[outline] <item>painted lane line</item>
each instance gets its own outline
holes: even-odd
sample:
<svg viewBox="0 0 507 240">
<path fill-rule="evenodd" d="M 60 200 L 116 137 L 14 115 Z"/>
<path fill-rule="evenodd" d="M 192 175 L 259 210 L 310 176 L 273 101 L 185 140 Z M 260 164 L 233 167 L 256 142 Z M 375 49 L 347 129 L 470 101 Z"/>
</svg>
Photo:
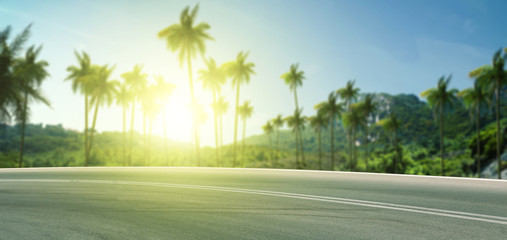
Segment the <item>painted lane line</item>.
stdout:
<svg viewBox="0 0 507 240">
<path fill-rule="evenodd" d="M 180 184 L 165 183 L 147 182 L 125 181 L 99 180 L 89 180 L 67 179 L 0 179 L 0 182 L 34 182 L 57 183 L 80 183 L 103 184 L 129 185 L 142 186 L 162 187 L 188 189 L 192 189 L 207 190 L 229 192 L 251 194 L 309 200 L 359 206 L 385 209 L 432 215 L 448 217 L 462 219 L 485 222 L 507 225 L 507 217 L 504 217 L 489 215 L 455 211 L 441 209 L 429 208 L 405 205 L 361 200 L 323 196 L 303 194 L 282 192 L 259 190 L 211 186 Z"/>
</svg>

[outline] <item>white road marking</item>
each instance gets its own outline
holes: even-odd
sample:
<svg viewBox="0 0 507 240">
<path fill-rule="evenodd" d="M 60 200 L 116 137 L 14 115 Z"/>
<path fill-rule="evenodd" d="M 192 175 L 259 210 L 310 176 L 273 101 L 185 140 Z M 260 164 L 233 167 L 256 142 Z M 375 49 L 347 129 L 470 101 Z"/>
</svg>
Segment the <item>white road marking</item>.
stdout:
<svg viewBox="0 0 507 240">
<path fill-rule="evenodd" d="M 352 205 L 385 209 L 409 212 L 448 217 L 462 219 L 477 221 L 507 225 L 507 217 L 489 215 L 439 209 L 388 203 L 342 198 L 303 194 L 249 189 L 233 188 L 212 186 L 177 184 L 149 182 L 122 181 L 100 180 L 88 180 L 66 179 L 0 179 L 0 182 L 34 182 L 38 183 L 42 182 L 47 183 L 80 183 L 103 184 L 131 185 L 175 188 L 194 189 L 219 191 L 272 196 L 317 201 Z"/>
</svg>

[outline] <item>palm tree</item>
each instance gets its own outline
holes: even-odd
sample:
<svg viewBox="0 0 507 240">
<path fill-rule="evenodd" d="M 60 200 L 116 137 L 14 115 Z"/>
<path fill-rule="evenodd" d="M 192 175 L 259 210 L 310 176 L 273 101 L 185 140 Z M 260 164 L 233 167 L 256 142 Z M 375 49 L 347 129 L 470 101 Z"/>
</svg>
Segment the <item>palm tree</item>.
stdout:
<svg viewBox="0 0 507 240">
<path fill-rule="evenodd" d="M 168 148 L 167 129 L 166 112 L 164 107 L 172 93 L 175 87 L 175 85 L 171 83 L 166 82 L 161 75 L 159 75 L 154 77 L 155 81 L 156 96 L 160 101 L 160 106 L 159 106 L 162 112 L 163 120 L 163 128 L 164 134 L 163 132 L 164 140 L 164 153 L 166 160 L 166 164 L 165 162 L 166 167 L 169 163 L 168 154 Z"/>
<path fill-rule="evenodd" d="M 92 68 L 92 72 L 94 72 L 94 77 L 92 78 L 92 82 L 91 97 L 92 95 L 91 104 L 95 104 L 95 108 L 94 112 L 93 119 L 88 148 L 88 155 L 87 159 L 89 158 L 93 145 L 93 138 L 98 114 L 99 106 L 105 104 L 110 105 L 113 101 L 117 85 L 119 84 L 118 81 L 109 79 L 114 67 L 110 67 L 107 65 L 102 66 L 94 65 Z"/>
<path fill-rule="evenodd" d="M 446 80 L 444 75 L 438 81 L 437 88 L 431 88 L 421 93 L 421 97 L 425 97 L 427 99 L 428 103 L 434 110 L 436 115 L 438 113 L 440 121 L 440 137 L 441 159 L 441 175 L 443 176 L 445 175 L 445 171 L 444 167 L 445 163 L 444 156 L 444 109 L 446 105 L 452 106 L 453 103 L 456 99 L 457 89 L 452 89 L 448 90 L 448 86 L 451 79 L 450 75 Z"/>
<path fill-rule="evenodd" d="M 284 80 L 285 84 L 289 86 L 290 90 L 294 93 L 295 109 L 298 110 L 299 108 L 297 95 L 297 91 L 296 91 L 298 87 L 302 86 L 303 82 L 305 78 L 304 73 L 304 71 L 298 71 L 299 63 L 296 63 L 291 65 L 289 71 L 283 74 L 282 74 L 280 78 Z M 305 160 L 304 159 L 304 151 L 302 147 L 303 143 L 302 144 L 302 139 L 301 132 L 299 132 L 299 127 L 297 131 L 296 133 L 295 131 L 296 137 L 296 163 L 298 160 L 298 155 L 299 157 L 298 151 L 300 151 L 302 156 L 302 163 L 304 164 Z M 300 150 L 297 149 L 300 148 Z"/>
<path fill-rule="evenodd" d="M 246 62 L 246 59 L 250 53 L 246 52 L 240 52 L 237 56 L 235 61 L 231 61 L 223 65 L 228 77 L 232 78 L 232 84 L 233 88 L 236 88 L 235 118 L 234 133 L 233 161 L 233 167 L 235 167 L 236 161 L 237 136 L 238 120 L 239 115 L 238 111 L 240 95 L 240 85 L 244 84 L 248 84 L 250 80 L 250 76 L 255 73 L 253 69 L 255 66 L 255 64 L 251 62 Z"/>
<path fill-rule="evenodd" d="M 288 127 L 292 129 L 293 133 L 295 134 L 296 150 L 296 155 L 297 157 L 298 151 L 298 135 L 297 133 L 305 127 L 306 117 L 301 115 L 302 113 L 302 109 L 295 109 L 294 114 L 285 118 L 284 121 L 287 122 Z M 301 168 L 301 167 L 298 161 L 298 158 L 296 157 L 296 168 Z M 302 148 L 304 146 L 301 146 L 301 150 Z"/>
<path fill-rule="evenodd" d="M 276 132 L 276 150 L 278 153 L 279 149 L 279 133 L 281 128 L 283 127 L 284 123 L 283 119 L 281 114 L 280 113 L 277 117 L 272 120 L 272 124 Z M 274 159 L 275 167 L 277 163 L 277 158 Z"/>
<path fill-rule="evenodd" d="M 136 103 L 140 102 L 140 97 L 142 90 L 146 87 L 147 83 L 147 74 L 143 73 L 142 72 L 143 65 L 135 65 L 132 71 L 121 74 L 121 76 L 125 81 L 128 84 L 131 95 L 132 100 L 130 128 L 129 155 L 129 163 L 128 165 L 132 164 L 132 159 L 133 137 L 134 131 L 135 109 Z"/>
<path fill-rule="evenodd" d="M 352 138 L 350 139 L 352 144 L 353 152 L 353 156 L 349 159 L 353 160 L 351 162 L 352 170 L 355 171 L 357 166 L 357 162 L 356 145 L 355 143 L 357 139 L 356 134 L 358 129 L 363 126 L 365 125 L 364 120 L 364 119 L 361 112 L 360 105 L 356 104 L 354 104 L 350 105 L 350 110 L 346 113 L 345 114 L 343 118 L 344 120 L 344 124 L 348 131 L 352 133 Z"/>
<path fill-rule="evenodd" d="M 242 148 L 242 164 L 240 165 L 244 166 L 245 160 L 245 149 L 246 129 L 246 120 L 251 117 L 251 116 L 253 113 L 253 106 L 250 105 L 250 101 L 245 101 L 243 105 L 239 107 L 238 111 L 240 116 L 243 121 L 243 129 Z"/>
<path fill-rule="evenodd" d="M 398 171 L 397 169 L 400 156 L 399 151 L 400 150 L 398 145 L 397 132 L 401 125 L 401 124 L 394 113 L 392 112 L 391 112 L 388 118 L 382 120 L 377 123 L 383 127 L 385 131 L 391 133 L 393 137 L 392 137 L 394 144 L 395 153 L 394 164 L 394 168 L 395 168 L 394 172 L 397 173 Z"/>
<path fill-rule="evenodd" d="M 500 153 L 502 144 L 500 134 L 501 134 L 500 117 L 500 109 L 501 101 L 500 92 L 503 86 L 507 84 L 507 80 L 504 68 L 505 60 L 506 56 L 501 57 L 501 49 L 494 53 L 492 61 L 492 65 L 486 65 L 478 68 L 470 72 L 469 76 L 473 78 L 477 78 L 480 86 L 483 86 L 489 90 L 489 92 L 494 93 L 495 98 L 496 124 L 497 129 L 496 140 L 497 145 L 496 148 L 497 152 L 498 174 L 498 179 L 501 179 L 501 157 Z M 503 50 L 507 50 L 507 48 Z"/>
<path fill-rule="evenodd" d="M 228 107 L 228 102 L 226 102 L 224 97 L 222 96 L 220 96 L 215 104 L 212 104 L 213 109 L 216 114 L 218 115 L 219 125 L 220 138 L 220 142 L 219 149 L 220 147 L 219 153 L 223 152 L 222 151 L 223 145 L 223 133 L 222 116 L 227 113 Z M 217 166 L 221 166 L 221 165 L 220 161 Z"/>
<path fill-rule="evenodd" d="M 266 124 L 262 126 L 263 131 L 268 135 L 270 149 L 271 155 L 270 153 L 270 158 L 272 167 L 275 167 L 273 157 L 273 149 L 272 145 L 271 134 L 273 133 L 274 129 L 274 127 L 271 121 L 267 121 L 267 123 Z"/>
<path fill-rule="evenodd" d="M 330 140 L 331 150 L 330 148 L 331 162 L 331 170 L 334 170 L 335 163 L 334 162 L 334 135 L 335 121 L 337 117 L 341 116 L 344 110 L 343 104 L 337 102 L 337 95 L 333 92 L 331 92 L 328 97 L 328 101 L 317 104 L 314 108 L 316 109 L 324 115 L 329 123 L 329 127 L 331 131 Z"/>
<path fill-rule="evenodd" d="M 200 129 L 202 125 L 204 125 L 207 119 L 207 115 L 204 109 L 203 105 L 199 104 L 197 101 L 193 104 L 191 105 L 192 109 L 192 113 L 194 117 L 195 116 L 196 129 L 197 135 L 197 140 L 196 142 L 197 146 L 200 146 Z M 200 162 L 198 160 L 197 165 L 200 166 Z"/>
<path fill-rule="evenodd" d="M 85 166 L 88 166 L 89 160 L 88 147 L 89 143 L 88 139 L 89 135 L 89 131 L 88 122 L 89 118 L 88 115 L 91 107 L 90 104 L 91 87 L 93 79 L 93 74 L 91 61 L 89 55 L 83 51 L 81 55 L 75 51 L 74 53 L 78 61 L 78 66 L 70 66 L 66 69 L 69 73 L 65 80 L 72 80 L 72 88 L 73 92 L 80 91 L 80 93 L 84 95 L 85 108 L 85 123 L 84 134 L 85 142 L 84 140 L 85 148 L 84 146 L 85 154 Z"/>
<path fill-rule="evenodd" d="M 476 140 L 476 148 L 477 146 L 476 155 L 477 167 L 478 177 L 480 178 L 481 169 L 480 164 L 480 129 L 481 105 L 485 103 L 489 105 L 490 96 L 488 94 L 483 88 L 478 85 L 478 81 L 475 81 L 474 88 L 468 88 L 463 90 L 458 93 L 458 96 L 462 98 L 467 108 L 470 110 L 471 116 L 475 116 L 476 129 L 477 133 Z"/>
<path fill-rule="evenodd" d="M 374 101 L 374 95 L 372 94 L 366 94 L 363 100 L 360 104 L 360 111 L 363 118 L 364 128 L 365 153 L 366 157 L 365 158 L 366 171 L 368 171 L 368 162 L 369 158 L 368 145 L 369 140 L 368 129 L 369 131 L 368 119 L 376 112 L 378 107 L 378 103 Z"/>
<path fill-rule="evenodd" d="M 158 115 L 160 114 L 163 105 L 158 101 L 159 95 L 159 90 L 158 85 L 149 85 L 144 91 L 142 95 L 141 102 L 144 119 L 147 120 L 148 130 L 147 134 L 145 129 L 144 131 L 145 133 L 145 143 L 144 145 L 146 154 L 145 157 L 145 165 L 150 165 L 151 149 L 151 145 L 152 129 L 153 123 Z M 146 143 L 146 137 L 149 138 Z M 144 127 L 147 123 L 143 123 Z"/>
<path fill-rule="evenodd" d="M 16 109 L 15 113 L 17 121 L 21 123 L 21 139 L 20 144 L 19 167 L 22 168 L 25 131 L 26 123 L 28 119 L 30 110 L 28 105 L 30 100 L 41 102 L 49 106 L 49 102 L 41 93 L 39 88 L 42 83 L 49 75 L 46 69 L 48 65 L 47 61 L 37 59 L 42 48 L 43 47 L 38 47 L 37 49 L 33 46 L 28 49 L 24 58 L 16 60 L 14 64 L 14 78 L 16 78 L 21 86 L 21 90 L 23 94 L 23 100 L 21 108 Z"/>
<path fill-rule="evenodd" d="M 123 165 L 125 166 L 127 165 L 126 156 L 126 111 L 129 105 L 132 100 L 131 93 L 129 90 L 128 86 L 125 82 L 121 84 L 120 84 L 117 91 L 115 93 L 116 104 L 122 107 L 122 145 L 123 149 L 122 154 Z"/>
<path fill-rule="evenodd" d="M 344 88 L 338 89 L 336 92 L 339 96 L 344 102 L 346 106 L 347 111 L 351 111 L 351 104 L 358 100 L 357 99 L 360 89 L 354 87 L 355 83 L 355 80 L 349 80 Z M 349 145 L 348 151 L 349 155 L 349 158 L 352 154 L 352 147 L 351 132 L 347 130 L 347 138 Z"/>
<path fill-rule="evenodd" d="M 207 32 L 210 28 L 210 24 L 202 22 L 194 26 L 195 19 L 199 8 L 198 4 L 190 11 L 189 5 L 181 12 L 179 22 L 171 25 L 165 28 L 158 33 L 158 37 L 166 40 L 168 48 L 173 52 L 178 51 L 178 58 L 181 66 L 183 66 L 184 61 L 187 60 L 190 93 L 192 104 L 195 100 L 192 73 L 191 59 L 196 57 L 196 53 L 198 52 L 202 55 L 204 55 L 206 49 L 205 40 L 214 40 Z M 199 157 L 198 134 L 196 128 L 196 121 L 195 118 L 193 123 L 197 162 L 199 163 Z"/>
<path fill-rule="evenodd" d="M 311 117 L 308 119 L 311 127 L 313 128 L 317 135 L 318 141 L 318 145 L 319 157 L 318 162 L 319 166 L 319 170 L 322 170 L 322 156 L 321 139 L 321 135 L 322 129 L 326 129 L 329 121 L 322 111 L 318 111 L 316 115 Z"/>
<path fill-rule="evenodd" d="M 206 63 L 208 69 L 203 69 L 199 70 L 200 77 L 199 78 L 203 83 L 203 88 L 212 92 L 213 97 L 213 101 L 212 105 L 216 105 L 217 101 L 217 95 L 219 94 L 221 87 L 226 81 L 226 76 L 222 68 L 218 68 L 214 60 L 215 59 L 210 58 Z M 215 139 L 216 148 L 215 150 L 216 156 L 217 166 L 219 166 L 220 160 L 220 155 L 218 125 L 218 115 L 216 109 L 214 109 L 214 117 Z"/>
<path fill-rule="evenodd" d="M 0 32 L 0 106 L 0 122 L 8 122 L 11 118 L 11 112 L 22 107 L 23 100 L 22 87 L 14 76 L 13 70 L 13 66 L 19 53 L 30 36 L 30 30 L 31 24 L 30 24 L 8 44 L 11 27 L 7 26 L 4 30 Z"/>
</svg>

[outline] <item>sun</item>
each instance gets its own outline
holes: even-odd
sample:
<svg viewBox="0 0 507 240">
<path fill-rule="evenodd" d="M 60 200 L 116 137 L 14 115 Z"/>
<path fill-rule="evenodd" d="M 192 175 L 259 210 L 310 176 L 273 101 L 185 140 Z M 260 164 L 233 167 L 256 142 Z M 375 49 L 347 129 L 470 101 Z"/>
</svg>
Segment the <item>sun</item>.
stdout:
<svg viewBox="0 0 507 240">
<path fill-rule="evenodd" d="M 189 106 L 190 101 L 188 96 L 180 93 L 176 93 L 170 97 L 169 101 L 163 105 L 162 110 L 154 125 L 152 130 L 154 134 L 163 137 L 164 135 L 164 118 L 166 122 L 166 132 L 168 139 L 179 141 L 189 142 L 191 140 L 191 136 L 193 124 L 192 115 Z"/>
</svg>

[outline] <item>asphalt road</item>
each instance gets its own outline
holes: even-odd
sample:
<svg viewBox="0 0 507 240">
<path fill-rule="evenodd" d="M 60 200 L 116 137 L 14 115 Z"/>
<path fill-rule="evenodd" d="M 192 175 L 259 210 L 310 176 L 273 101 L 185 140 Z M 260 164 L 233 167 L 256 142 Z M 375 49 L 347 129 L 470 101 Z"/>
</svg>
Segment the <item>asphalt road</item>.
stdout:
<svg viewBox="0 0 507 240">
<path fill-rule="evenodd" d="M 507 181 L 337 172 L 243 169 L 187 168 L 41 168 L 37 169 L 0 169 L 0 239 L 507 239 Z"/>
</svg>

